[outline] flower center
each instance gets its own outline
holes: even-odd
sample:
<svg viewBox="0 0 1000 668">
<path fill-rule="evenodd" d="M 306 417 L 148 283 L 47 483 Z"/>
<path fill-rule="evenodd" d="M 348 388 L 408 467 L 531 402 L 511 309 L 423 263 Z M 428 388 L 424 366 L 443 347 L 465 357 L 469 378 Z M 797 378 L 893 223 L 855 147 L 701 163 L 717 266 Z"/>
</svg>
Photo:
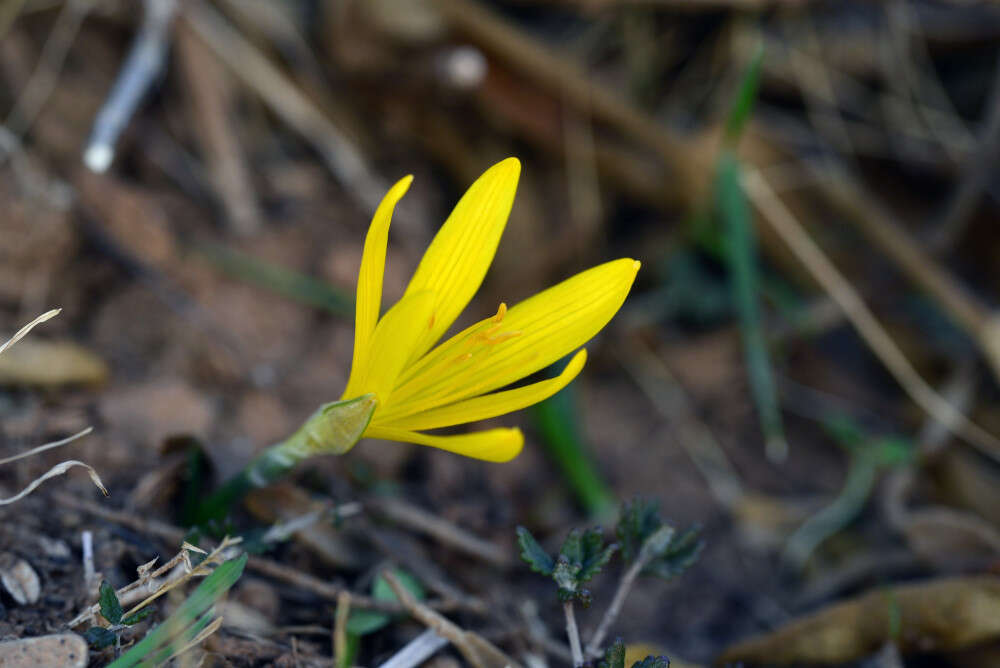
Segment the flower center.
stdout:
<svg viewBox="0 0 1000 668">
<path fill-rule="evenodd" d="M 479 323 L 485 328 L 468 337 L 465 342 L 466 350 L 453 359 L 456 363 L 471 359 L 475 353 L 521 335 L 522 331 L 512 330 L 504 331 L 503 321 L 507 311 L 506 302 L 499 305 L 496 315 Z"/>
</svg>

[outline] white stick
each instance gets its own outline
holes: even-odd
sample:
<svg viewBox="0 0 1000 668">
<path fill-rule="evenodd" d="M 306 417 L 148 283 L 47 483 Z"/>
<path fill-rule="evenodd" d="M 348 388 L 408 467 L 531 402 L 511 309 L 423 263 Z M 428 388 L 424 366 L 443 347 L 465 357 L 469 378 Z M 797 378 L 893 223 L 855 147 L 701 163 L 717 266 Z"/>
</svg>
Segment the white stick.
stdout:
<svg viewBox="0 0 1000 668">
<path fill-rule="evenodd" d="M 427 629 L 385 662 L 378 668 L 412 668 L 421 664 L 450 642 L 431 629 Z"/>
<path fill-rule="evenodd" d="M 94 562 L 93 545 L 93 535 L 91 531 L 86 530 L 81 533 L 82 554 L 84 573 L 84 578 L 85 592 L 90 593 L 96 576 L 96 571 Z"/>
<path fill-rule="evenodd" d="M 566 601 L 563 606 L 567 624 L 567 634 L 569 638 L 571 654 L 574 668 L 578 668 L 583 665 L 583 657 L 579 633 L 575 618 L 575 613 L 572 601 Z"/>
</svg>

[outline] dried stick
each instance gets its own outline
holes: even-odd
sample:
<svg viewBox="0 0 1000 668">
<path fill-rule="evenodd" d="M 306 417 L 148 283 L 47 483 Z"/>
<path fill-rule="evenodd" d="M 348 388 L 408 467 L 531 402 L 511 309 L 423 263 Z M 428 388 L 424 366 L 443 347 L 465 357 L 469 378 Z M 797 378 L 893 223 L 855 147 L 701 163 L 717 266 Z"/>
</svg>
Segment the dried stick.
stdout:
<svg viewBox="0 0 1000 668">
<path fill-rule="evenodd" d="M 493 565 L 503 568 L 510 566 L 510 555 L 490 542 L 476 536 L 434 514 L 401 500 L 386 497 L 371 500 L 366 503 L 390 520 L 414 530 L 427 534 L 441 542 L 469 555 L 483 560 Z"/>
<path fill-rule="evenodd" d="M 434 5 L 449 23 L 486 51 L 499 56 L 513 69 L 544 87 L 560 94 L 560 100 L 581 111 L 583 116 L 615 126 L 638 143 L 655 151 L 674 173 L 659 184 L 661 188 L 672 188 L 683 197 L 699 191 L 698 185 L 707 181 L 699 169 L 675 169 L 676 165 L 690 163 L 693 142 L 680 140 L 662 128 L 657 120 L 637 109 L 623 98 L 592 82 L 582 68 L 544 47 L 535 39 L 476 0 L 434 0 Z"/>
<path fill-rule="evenodd" d="M 360 152 L 344 135 L 300 90 L 297 86 L 228 23 L 224 17 L 205 3 L 188 3 L 183 9 L 183 17 L 195 33 L 240 80 L 258 95 L 265 104 L 286 123 L 313 145 L 334 175 L 365 210 L 374 210 L 388 188 L 369 168 Z"/>
<path fill-rule="evenodd" d="M 212 183 L 225 211 L 225 218 L 233 232 L 243 235 L 252 234 L 262 227 L 262 217 L 247 166 L 245 154 L 235 133 L 231 117 L 233 102 L 229 74 L 221 68 L 214 55 L 194 34 L 187 22 L 179 22 L 175 31 L 179 59 L 190 93 L 190 111 L 191 119 Z"/>
<path fill-rule="evenodd" d="M 13 135 L 19 140 L 30 128 L 37 116 L 55 88 L 67 56 L 83 21 L 92 8 L 95 0 L 69 0 L 61 10 L 43 48 L 38 64 L 17 100 L 15 105 L 8 114 L 4 123 Z"/>
<path fill-rule="evenodd" d="M 844 171 L 830 167 L 824 168 L 816 167 L 820 177 L 817 182 L 828 200 L 847 215 L 847 219 L 855 224 L 865 237 L 896 264 L 907 277 L 935 300 L 956 325 L 962 328 L 977 344 L 996 376 L 1000 380 L 1000 339 L 998 329 L 998 316 L 966 290 L 928 255 L 916 243 L 893 219 L 890 213 L 880 206 L 871 193 Z"/>
<path fill-rule="evenodd" d="M 648 562 L 648 555 L 641 552 L 639 557 L 634 561 L 621 578 L 613 598 L 600 623 L 586 647 L 586 653 L 588 657 L 593 658 L 600 656 L 603 641 L 608 631 L 620 613 L 624 603 L 639 574 Z"/>
<path fill-rule="evenodd" d="M 576 622 L 573 601 L 571 600 L 563 603 L 563 608 L 566 620 L 566 625 L 572 659 L 573 668 L 578 668 L 583 665 L 584 660 L 578 627 Z"/>
<path fill-rule="evenodd" d="M 32 456 L 48 450 L 63 446 L 91 433 L 94 427 L 88 427 L 66 438 L 44 444 L 22 453 L 5 458 L 0 459 L 0 466 L 14 461 Z"/>
<path fill-rule="evenodd" d="M 477 634 L 463 629 L 426 605 L 418 601 L 390 569 L 385 569 L 381 575 L 387 582 L 402 605 L 412 617 L 452 643 L 470 664 L 479 668 L 502 668 L 506 666 L 519 668 L 519 664 L 491 643 Z"/>
<path fill-rule="evenodd" d="M 972 159 L 964 162 L 960 181 L 949 199 L 939 220 L 930 243 L 933 252 L 940 253 L 951 248 L 964 232 L 970 217 L 979 203 L 983 191 L 988 187 L 1000 143 L 1000 60 L 994 65 L 995 71 L 982 130 L 976 142 L 978 149 Z"/>
<path fill-rule="evenodd" d="M 631 351 L 629 356 L 618 355 L 622 365 L 661 415 L 666 418 L 674 429 L 679 442 L 706 481 L 710 492 L 723 508 L 730 509 L 744 496 L 743 486 L 737 473 L 723 449 L 707 425 L 701 420 L 684 389 L 675 378 L 663 360 L 638 337 L 634 337 L 624 349 Z"/>
<path fill-rule="evenodd" d="M 2 353 L 25 336 L 36 326 L 54 317 L 60 313 L 62 309 L 52 309 L 37 317 L 17 331 L 8 341 L 0 345 L 0 353 Z"/>
<path fill-rule="evenodd" d="M 743 184 L 749 197 L 761 214 L 763 220 L 773 229 L 816 280 L 841 308 L 856 330 L 894 378 L 918 405 L 952 432 L 990 457 L 1000 461 L 1000 440 L 974 423 L 942 397 L 921 377 L 850 284 L 809 236 L 759 172 L 753 169 L 744 171 Z"/>
<path fill-rule="evenodd" d="M 379 600 L 351 592 L 341 586 L 261 557 L 251 557 L 246 564 L 248 569 L 310 592 L 326 600 L 336 602 L 342 593 L 348 593 L 352 607 L 398 613 L 404 610 L 397 602 Z M 59 492 L 54 492 L 51 497 L 59 503 L 144 534 L 155 536 L 169 543 L 179 544 L 184 541 L 185 531 L 157 520 L 143 518 L 124 511 L 113 510 L 90 501 Z M 426 605 L 431 608 L 440 610 L 463 609 L 460 601 L 430 601 Z"/>
<path fill-rule="evenodd" d="M 336 611 L 334 621 L 333 643 L 334 655 L 334 668 L 349 668 L 350 664 L 348 660 L 349 649 L 348 644 L 347 624 L 350 612 L 350 596 L 345 592 L 338 596 Z"/>
</svg>

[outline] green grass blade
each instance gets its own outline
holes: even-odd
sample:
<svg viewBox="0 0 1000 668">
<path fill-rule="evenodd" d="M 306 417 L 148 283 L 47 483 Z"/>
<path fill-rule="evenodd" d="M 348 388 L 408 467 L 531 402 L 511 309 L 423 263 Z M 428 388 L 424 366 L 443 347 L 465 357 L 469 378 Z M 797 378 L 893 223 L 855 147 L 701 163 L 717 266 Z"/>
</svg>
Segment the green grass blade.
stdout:
<svg viewBox="0 0 1000 668">
<path fill-rule="evenodd" d="M 215 267 L 232 277 L 264 288 L 302 303 L 345 317 L 354 317 L 354 302 L 353 297 L 333 287 L 325 282 L 286 268 L 259 259 L 252 256 L 221 245 L 202 245 L 195 250 Z"/>
<path fill-rule="evenodd" d="M 219 565 L 178 608 L 170 617 L 153 629 L 125 654 L 111 664 L 108 668 L 127 668 L 140 665 L 151 665 L 166 659 L 156 658 L 163 655 L 167 657 L 171 656 L 170 652 L 185 645 L 212 621 L 211 608 L 232 586 L 242 575 L 248 556 L 245 554 Z"/>
<path fill-rule="evenodd" d="M 733 147 L 739 139 L 752 112 L 756 99 L 759 86 L 764 52 L 763 44 L 758 44 L 741 81 L 738 92 L 727 118 L 724 141 L 727 147 Z"/>
<path fill-rule="evenodd" d="M 547 453 L 555 462 L 580 504 L 591 514 L 597 516 L 612 512 L 617 506 L 616 497 L 597 470 L 580 427 L 581 421 L 575 389 L 572 383 L 548 399 L 535 405 L 531 413 Z"/>
<path fill-rule="evenodd" d="M 765 336 L 759 302 L 760 286 L 755 235 L 749 207 L 740 183 L 739 163 L 731 153 L 725 152 L 719 161 L 716 194 L 716 205 L 724 226 L 728 260 L 735 307 L 739 317 L 751 391 L 760 419 L 765 438 L 767 455 L 773 461 L 783 461 L 787 455 L 787 444 Z"/>
</svg>

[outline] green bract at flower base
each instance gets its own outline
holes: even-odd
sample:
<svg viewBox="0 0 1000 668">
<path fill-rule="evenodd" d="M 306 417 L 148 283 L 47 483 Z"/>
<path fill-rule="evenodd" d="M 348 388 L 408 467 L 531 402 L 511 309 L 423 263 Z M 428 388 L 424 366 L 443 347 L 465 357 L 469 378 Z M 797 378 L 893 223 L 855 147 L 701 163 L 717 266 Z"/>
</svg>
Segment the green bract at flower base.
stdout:
<svg viewBox="0 0 1000 668">
<path fill-rule="evenodd" d="M 494 314 L 439 343 L 479 288 L 491 264 L 511 210 L 520 171 L 520 161 L 510 157 L 494 165 L 470 186 L 431 242 L 401 299 L 383 314 L 381 304 L 388 234 L 393 210 L 413 180 L 409 175 L 392 187 L 376 211 L 366 237 L 357 286 L 355 338 L 351 372 L 341 403 L 325 405 L 295 435 L 260 455 L 241 476 L 249 487 L 267 485 L 301 460 L 318 453 L 343 453 L 363 437 L 422 444 L 485 461 L 502 462 L 515 458 L 524 445 L 520 429 L 499 428 L 454 435 L 426 433 L 431 430 L 487 419 L 519 410 L 552 396 L 576 377 L 586 362 L 586 351 L 579 348 L 601 330 L 622 306 L 641 263 L 625 257 L 586 270 L 508 309 L 503 302 Z M 578 351 L 559 376 L 511 389 L 502 389 L 539 371 L 574 351 Z M 369 410 L 364 416 L 347 406 L 358 400 Z M 349 421 L 340 427 L 330 424 L 341 419 Z"/>
<path fill-rule="evenodd" d="M 318 454 L 343 454 L 356 444 L 368 426 L 376 406 L 375 395 L 367 394 L 353 399 L 324 404 L 289 438 L 267 449 L 250 462 L 244 470 L 225 484 L 202 505 L 198 519 L 199 524 L 222 518 L 233 504 L 245 495 L 251 489 L 265 487 L 282 477 L 303 460 Z"/>
</svg>

